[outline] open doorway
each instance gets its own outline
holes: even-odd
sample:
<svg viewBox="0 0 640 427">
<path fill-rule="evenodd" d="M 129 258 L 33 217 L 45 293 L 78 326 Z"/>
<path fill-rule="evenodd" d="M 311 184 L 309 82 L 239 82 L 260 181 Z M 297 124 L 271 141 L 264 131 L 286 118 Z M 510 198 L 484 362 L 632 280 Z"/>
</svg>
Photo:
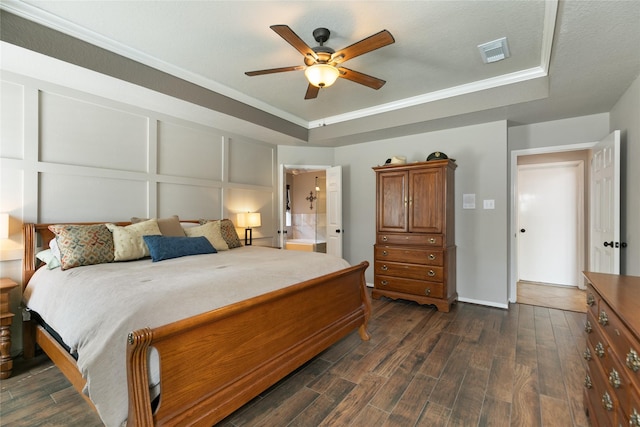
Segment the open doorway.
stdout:
<svg viewBox="0 0 640 427">
<path fill-rule="evenodd" d="M 590 150 L 593 143 L 569 146 L 513 151 L 511 173 L 512 196 L 511 213 L 511 250 L 509 298 L 511 302 L 521 302 L 518 285 L 522 280 L 523 286 L 560 287 L 564 288 L 560 295 L 574 290 L 579 294 L 584 283 L 580 274 L 587 264 L 588 251 L 589 174 Z M 527 199 L 536 201 L 538 214 L 532 210 L 533 203 L 527 205 Z M 553 250 L 561 254 L 552 255 Z M 550 292 L 554 289 L 543 289 Z"/>
<path fill-rule="evenodd" d="M 312 167 L 289 167 L 284 170 L 285 180 L 285 203 L 283 207 L 284 222 L 283 245 L 283 249 L 326 253 L 326 221 L 327 217 L 326 202 L 326 170 Z"/>
</svg>

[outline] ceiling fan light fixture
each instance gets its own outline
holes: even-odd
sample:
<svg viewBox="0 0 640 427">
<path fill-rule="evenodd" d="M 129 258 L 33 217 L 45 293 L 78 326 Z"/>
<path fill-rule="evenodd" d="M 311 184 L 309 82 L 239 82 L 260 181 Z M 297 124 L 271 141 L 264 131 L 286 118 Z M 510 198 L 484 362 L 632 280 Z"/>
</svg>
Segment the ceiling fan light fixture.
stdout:
<svg viewBox="0 0 640 427">
<path fill-rule="evenodd" d="M 322 88 L 328 87 L 334 84 L 340 74 L 338 69 L 330 64 L 318 63 L 306 68 L 305 75 L 310 84 L 317 87 Z"/>
</svg>

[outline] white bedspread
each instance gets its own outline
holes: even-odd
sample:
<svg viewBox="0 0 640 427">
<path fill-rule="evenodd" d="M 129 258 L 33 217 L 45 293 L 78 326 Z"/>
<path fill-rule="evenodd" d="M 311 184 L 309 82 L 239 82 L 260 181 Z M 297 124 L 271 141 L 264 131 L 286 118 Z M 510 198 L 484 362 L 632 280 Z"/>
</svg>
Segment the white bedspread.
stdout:
<svg viewBox="0 0 640 427">
<path fill-rule="evenodd" d="M 88 383 L 85 391 L 94 403 L 104 423 L 108 426 L 120 426 L 127 418 L 126 351 L 126 339 L 130 331 L 146 327 L 153 328 L 348 267 L 348 263 L 342 259 L 325 254 L 282 250 L 250 246 L 208 255 L 192 256 L 152 263 L 151 259 L 80 267 L 64 271 L 40 268 L 30 281 L 24 293 L 24 300 L 27 306 L 41 315 L 46 322 L 59 333 L 64 342 L 78 353 L 78 367 Z"/>
</svg>

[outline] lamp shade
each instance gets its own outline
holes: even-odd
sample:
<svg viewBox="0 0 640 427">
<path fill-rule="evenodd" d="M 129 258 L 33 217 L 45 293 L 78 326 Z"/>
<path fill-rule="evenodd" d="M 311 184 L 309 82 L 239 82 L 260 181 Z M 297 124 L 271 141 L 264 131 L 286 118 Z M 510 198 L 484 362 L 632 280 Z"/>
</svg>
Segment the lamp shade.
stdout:
<svg viewBox="0 0 640 427">
<path fill-rule="evenodd" d="M 7 239 L 9 236 L 9 222 L 10 218 L 8 213 L 0 213 L 0 239 Z"/>
<path fill-rule="evenodd" d="M 247 212 L 248 213 L 237 213 L 237 226 L 240 228 L 252 228 L 261 226 L 261 215 L 259 212 L 255 213 L 251 213 Z"/>
<path fill-rule="evenodd" d="M 339 72 L 337 68 L 328 64 L 318 63 L 320 64 L 315 64 L 306 68 L 305 75 L 310 84 L 314 86 L 322 88 L 330 86 L 335 83 L 339 75 Z"/>
</svg>

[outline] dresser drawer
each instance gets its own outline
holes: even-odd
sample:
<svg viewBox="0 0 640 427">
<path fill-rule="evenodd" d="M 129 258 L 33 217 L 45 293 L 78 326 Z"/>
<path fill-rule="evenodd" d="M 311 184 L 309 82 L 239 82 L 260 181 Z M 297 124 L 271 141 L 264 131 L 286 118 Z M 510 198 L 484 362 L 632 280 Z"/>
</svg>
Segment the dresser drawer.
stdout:
<svg viewBox="0 0 640 427">
<path fill-rule="evenodd" d="M 598 304 L 600 299 L 597 293 L 590 284 L 587 284 L 586 295 L 586 299 L 587 311 L 592 313 L 597 320 L 598 310 Z"/>
<path fill-rule="evenodd" d="M 591 424 L 595 426 L 615 426 L 616 415 L 621 408 L 615 394 L 610 387 L 607 386 L 606 379 L 604 378 L 597 361 L 591 360 L 588 364 L 588 369 L 587 371 L 591 381 L 591 387 L 586 390 L 593 407 L 595 414 L 590 413 L 589 415 L 592 420 Z"/>
<path fill-rule="evenodd" d="M 382 245 L 389 244 L 412 245 L 422 245 L 438 247 L 443 247 L 443 236 L 438 234 L 430 235 L 405 233 L 401 234 L 385 233 L 379 233 L 377 236 L 377 243 Z"/>
<path fill-rule="evenodd" d="M 420 265 L 395 262 L 386 262 L 376 260 L 374 263 L 374 271 L 375 275 L 380 275 L 401 277 L 419 280 L 424 280 L 436 282 L 442 282 L 444 275 L 442 267 Z"/>
<path fill-rule="evenodd" d="M 403 248 L 386 246 L 376 245 L 375 250 L 375 259 L 381 261 L 391 261 L 438 266 L 444 266 L 444 252 L 440 250 L 420 249 Z"/>
<path fill-rule="evenodd" d="M 589 357 L 601 359 L 607 357 L 609 353 L 607 351 L 609 347 L 607 340 L 604 339 L 600 332 L 600 328 L 597 327 L 597 322 L 589 312 L 587 315 L 588 322 L 592 325 L 596 325 L 587 335 L 587 340 L 589 351 L 588 355 L 585 353 L 585 359 L 588 359 Z"/>
<path fill-rule="evenodd" d="M 606 338 L 618 356 L 625 365 L 624 370 L 634 381 L 640 384 L 640 349 L 636 342 L 629 337 L 627 329 L 616 314 L 607 304 L 604 300 L 600 300 L 599 305 L 598 322 Z"/>
<path fill-rule="evenodd" d="M 444 298 L 444 287 L 442 283 L 433 283 L 417 280 L 407 279 L 389 276 L 377 275 L 376 274 L 374 284 L 377 289 L 383 290 L 387 290 L 423 296 L 427 296 L 437 298 Z"/>
<path fill-rule="evenodd" d="M 612 349 L 608 346 L 607 351 L 607 355 L 600 360 L 603 371 L 604 380 L 609 383 L 608 384 L 609 389 L 612 390 L 615 395 L 616 399 L 619 403 L 621 408 L 625 411 L 627 410 L 631 400 L 631 385 L 628 377 L 619 364 Z"/>
</svg>

